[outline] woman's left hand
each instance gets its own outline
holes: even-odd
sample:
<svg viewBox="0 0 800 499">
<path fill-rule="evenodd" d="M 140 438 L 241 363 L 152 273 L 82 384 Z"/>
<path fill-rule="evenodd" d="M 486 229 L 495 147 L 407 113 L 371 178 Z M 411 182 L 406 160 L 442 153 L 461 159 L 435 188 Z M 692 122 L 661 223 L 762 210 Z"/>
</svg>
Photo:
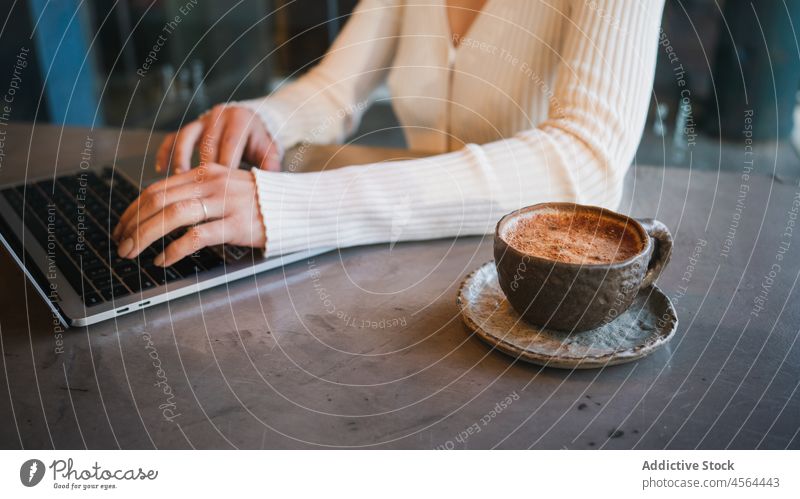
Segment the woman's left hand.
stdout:
<svg viewBox="0 0 800 499">
<path fill-rule="evenodd" d="M 228 243 L 233 245 L 264 248 L 266 241 L 266 233 L 259 209 L 255 180 L 251 172 L 213 164 L 208 164 L 157 182 L 147 187 L 123 214 L 112 235 L 117 242 L 119 256 L 125 258 L 134 258 L 149 246 L 164 236 L 181 227 L 192 226 L 185 234 L 167 246 L 154 260 L 155 265 L 168 266 L 206 246 Z"/>
</svg>

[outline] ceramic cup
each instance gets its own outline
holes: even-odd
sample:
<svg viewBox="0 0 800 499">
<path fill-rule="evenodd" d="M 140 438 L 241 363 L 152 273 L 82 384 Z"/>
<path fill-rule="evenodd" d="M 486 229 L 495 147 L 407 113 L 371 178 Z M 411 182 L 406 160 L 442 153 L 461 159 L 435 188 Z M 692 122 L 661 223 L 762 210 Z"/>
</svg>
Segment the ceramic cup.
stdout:
<svg viewBox="0 0 800 499">
<path fill-rule="evenodd" d="M 636 219 L 602 208 L 571 203 L 543 203 L 520 209 L 501 218 L 496 227 L 494 242 L 494 255 L 500 287 L 513 307 L 526 320 L 536 326 L 563 331 L 583 331 L 592 329 L 612 321 L 630 306 L 639 290 L 651 285 L 658 277 L 670 259 L 673 239 L 668 229 L 663 223 L 653 219 Z M 554 211 L 572 215 L 583 213 L 599 217 L 603 224 L 613 224 L 638 245 L 639 252 L 626 260 L 595 264 L 566 263 L 522 252 L 511 246 L 506 239 L 522 217 L 529 217 L 541 212 Z"/>
</svg>

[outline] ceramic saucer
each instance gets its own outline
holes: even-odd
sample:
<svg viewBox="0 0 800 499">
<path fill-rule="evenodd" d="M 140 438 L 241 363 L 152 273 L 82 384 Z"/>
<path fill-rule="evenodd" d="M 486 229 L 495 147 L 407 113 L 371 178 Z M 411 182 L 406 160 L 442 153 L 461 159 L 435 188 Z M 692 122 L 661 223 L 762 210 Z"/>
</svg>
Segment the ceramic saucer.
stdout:
<svg viewBox="0 0 800 499">
<path fill-rule="evenodd" d="M 522 360 L 550 367 L 578 369 L 597 368 L 629 362 L 646 356 L 668 342 L 674 334 L 678 323 L 676 312 L 669 298 L 655 285 L 651 286 L 640 291 L 629 309 L 610 323 L 589 331 L 568 333 L 539 328 L 524 321 L 510 305 L 498 284 L 494 261 L 485 264 L 468 276 L 462 284 L 456 299 L 466 325 L 488 344 L 509 355 Z"/>
</svg>

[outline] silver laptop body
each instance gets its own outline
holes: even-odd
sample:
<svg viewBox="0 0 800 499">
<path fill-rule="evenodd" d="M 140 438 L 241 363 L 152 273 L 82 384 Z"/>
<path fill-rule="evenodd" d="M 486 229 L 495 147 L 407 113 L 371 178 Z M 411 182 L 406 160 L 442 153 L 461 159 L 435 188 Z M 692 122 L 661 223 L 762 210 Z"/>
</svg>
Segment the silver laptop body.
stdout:
<svg viewBox="0 0 800 499">
<path fill-rule="evenodd" d="M 223 263 L 213 268 L 182 273 L 168 282 L 152 284 L 151 288 L 131 291 L 121 297 L 117 292 L 97 303 L 86 303 L 87 294 L 99 295 L 96 289 L 88 290 L 86 273 L 81 269 L 82 283 L 76 287 L 74 275 L 70 283 L 53 253 L 60 248 L 62 260 L 64 251 L 63 242 L 49 232 L 46 240 L 42 238 L 41 219 L 35 212 L 43 213 L 41 206 L 34 208 L 33 203 L 42 203 L 42 189 L 40 184 L 53 182 L 55 178 L 29 179 L 26 183 L 0 187 L 0 239 L 29 280 L 65 326 L 85 326 L 162 303 L 255 274 L 280 267 L 330 250 L 316 249 L 264 259 L 262 251 L 235 247 L 218 247 L 209 249 L 222 259 Z M 118 170 L 111 170 L 113 178 L 134 184 Z M 60 174 L 56 178 L 76 176 L 86 172 L 77 171 Z M 116 276 L 116 271 L 108 264 L 110 277 Z M 58 211 L 58 203 L 53 201 L 51 209 Z M 114 227 L 105 219 L 106 230 Z M 11 188 L 15 192 L 3 195 Z"/>
</svg>

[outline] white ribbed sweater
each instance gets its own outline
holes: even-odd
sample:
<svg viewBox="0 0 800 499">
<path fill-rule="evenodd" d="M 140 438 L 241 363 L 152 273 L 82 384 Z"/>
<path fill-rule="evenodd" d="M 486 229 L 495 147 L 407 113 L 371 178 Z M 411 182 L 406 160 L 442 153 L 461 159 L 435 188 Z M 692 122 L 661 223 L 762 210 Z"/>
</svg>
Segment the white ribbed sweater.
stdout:
<svg viewBox="0 0 800 499">
<path fill-rule="evenodd" d="M 350 167 L 314 173 L 269 172 L 254 170 L 270 256 L 316 247 L 337 247 L 490 233 L 504 212 L 543 201 L 565 200 L 616 208 L 621 198 L 623 178 L 636 150 L 645 121 L 656 59 L 656 45 L 663 0 L 490 0 L 457 46 L 450 34 L 445 0 L 362 0 L 324 59 L 304 76 L 264 98 L 236 103 L 255 110 L 283 151 L 299 143 L 330 143 L 343 141 L 356 127 L 372 91 L 386 78 L 410 148 L 442 153 L 422 159 Z"/>
</svg>

